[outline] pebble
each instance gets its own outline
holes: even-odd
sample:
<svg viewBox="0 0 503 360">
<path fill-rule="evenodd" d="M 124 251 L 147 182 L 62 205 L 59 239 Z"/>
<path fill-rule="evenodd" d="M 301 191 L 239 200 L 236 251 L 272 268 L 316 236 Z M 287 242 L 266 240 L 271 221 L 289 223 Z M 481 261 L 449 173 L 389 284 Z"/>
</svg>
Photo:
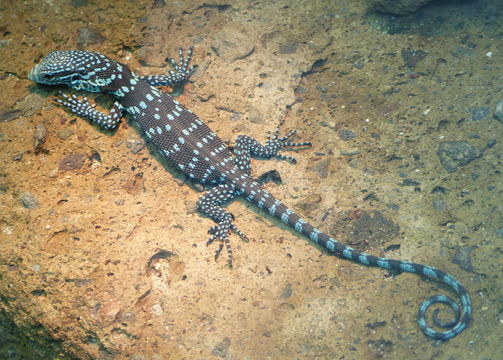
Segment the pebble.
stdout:
<svg viewBox="0 0 503 360">
<path fill-rule="evenodd" d="M 495 118 L 502 123 L 503 123 L 503 99 L 500 99 L 495 108 L 494 115 Z"/>
<path fill-rule="evenodd" d="M 30 193 L 28 192 L 23 192 L 19 197 L 21 203 L 24 207 L 29 209 L 33 209 L 37 208 L 39 204 L 37 199 Z"/>
<path fill-rule="evenodd" d="M 328 90 L 328 88 L 324 86 L 320 85 L 316 85 L 315 87 L 318 91 L 322 93 L 326 93 Z"/>
<path fill-rule="evenodd" d="M 328 175 L 329 167 L 330 163 L 330 159 L 328 158 L 326 158 L 319 161 L 314 165 L 313 170 L 315 172 L 322 178 L 326 178 Z"/>
<path fill-rule="evenodd" d="M 59 165 L 59 169 L 67 171 L 80 169 L 83 165 L 85 161 L 85 156 L 81 154 L 77 153 L 72 153 L 60 160 Z"/>
<path fill-rule="evenodd" d="M 44 143 L 48 135 L 48 131 L 46 127 L 43 123 L 40 123 L 36 125 L 34 136 L 34 147 L 35 151 L 39 150 Z"/>
<path fill-rule="evenodd" d="M 88 0 L 72 0 L 70 3 L 72 7 L 78 8 L 84 6 L 88 4 Z"/>
<path fill-rule="evenodd" d="M 297 42 L 290 42 L 280 46 L 279 50 L 281 54 L 293 54 L 296 52 L 299 45 Z"/>
<path fill-rule="evenodd" d="M 338 133 L 340 139 L 344 141 L 348 141 L 353 139 L 357 136 L 356 132 L 353 131 L 348 129 L 340 129 Z"/>
<path fill-rule="evenodd" d="M 69 128 L 65 128 L 58 132 L 58 138 L 62 139 L 60 140 L 65 140 L 72 136 L 75 132 L 71 129 Z"/>
<path fill-rule="evenodd" d="M 478 121 L 483 119 L 488 116 L 490 111 L 488 107 L 484 106 L 479 106 L 481 107 L 475 107 L 472 111 L 472 121 Z"/>
<path fill-rule="evenodd" d="M 77 41 L 77 46 L 79 49 L 83 49 L 90 45 L 95 44 L 99 44 L 104 43 L 105 39 L 102 35 L 97 29 L 90 27 L 82 27 L 78 30 Z"/>
<path fill-rule="evenodd" d="M 473 247 L 461 246 L 456 248 L 456 251 L 453 259 L 453 263 L 457 264 L 459 266 L 464 270 L 468 272 L 473 272 L 473 269 L 471 259 L 471 252 L 473 251 Z"/>
<path fill-rule="evenodd" d="M 404 179 L 402 182 L 402 183 L 397 184 L 400 186 L 420 186 L 421 184 L 421 183 L 415 180 L 411 179 Z"/>
<path fill-rule="evenodd" d="M 212 355 L 222 358 L 226 358 L 229 347 L 231 343 L 231 341 L 229 337 L 224 337 L 223 340 L 216 344 L 212 351 Z"/>
<path fill-rule="evenodd" d="M 484 152 L 479 149 L 465 141 L 446 141 L 440 143 L 437 153 L 440 159 L 440 162 L 447 172 L 452 173 L 458 170 L 460 167 L 465 166 L 472 161 L 482 156 Z"/>
<path fill-rule="evenodd" d="M 145 143 L 142 139 L 135 136 L 130 136 L 126 141 L 126 146 L 133 154 L 137 154 L 140 151 L 145 147 Z"/>
<path fill-rule="evenodd" d="M 436 186 L 436 187 L 432 189 L 431 193 L 434 194 L 446 194 L 447 191 L 446 188 L 445 188 L 441 186 Z"/>
<path fill-rule="evenodd" d="M 12 110 L 7 110 L 0 113 L 0 122 L 8 122 L 14 120 L 20 116 L 21 114 L 21 110 L 17 109 L 10 109 Z"/>
<path fill-rule="evenodd" d="M 16 105 L 17 116 L 15 117 L 21 116 L 28 117 L 32 115 L 38 111 L 42 108 L 47 98 L 36 93 L 31 93 L 18 102 Z"/>
<path fill-rule="evenodd" d="M 291 296 L 293 292 L 292 285 L 291 283 L 287 283 L 285 287 L 283 289 L 280 298 L 283 299 L 289 299 Z"/>
<path fill-rule="evenodd" d="M 426 58 L 427 54 L 427 52 L 420 50 L 413 49 L 407 48 L 405 48 L 401 50 L 402 59 L 403 59 L 407 67 L 412 68 L 413 68 L 420 62 Z"/>
<path fill-rule="evenodd" d="M 495 139 L 489 139 L 486 145 L 487 148 L 492 148 L 495 144 L 496 146 L 497 140 Z"/>
<path fill-rule="evenodd" d="M 386 205 L 388 208 L 396 211 L 400 210 L 400 206 L 398 204 L 392 203 L 390 203 Z"/>
<path fill-rule="evenodd" d="M 432 203 L 434 210 L 438 211 L 442 211 L 445 210 L 446 206 L 446 204 L 444 200 L 439 198 L 434 198 L 432 201 Z"/>
<path fill-rule="evenodd" d="M 228 63 L 231 63 L 238 59 L 244 59 L 255 51 L 255 46 L 250 37 L 231 27 L 227 27 L 215 33 L 211 42 L 211 49 L 215 52 L 217 56 L 221 58 Z M 293 51 L 293 46 L 288 46 L 282 51 Z"/>
<path fill-rule="evenodd" d="M 474 57 L 476 56 L 474 51 L 470 48 L 468 48 L 464 46 L 458 45 L 452 53 L 453 56 L 456 57 L 460 58 L 461 57 Z"/>
</svg>

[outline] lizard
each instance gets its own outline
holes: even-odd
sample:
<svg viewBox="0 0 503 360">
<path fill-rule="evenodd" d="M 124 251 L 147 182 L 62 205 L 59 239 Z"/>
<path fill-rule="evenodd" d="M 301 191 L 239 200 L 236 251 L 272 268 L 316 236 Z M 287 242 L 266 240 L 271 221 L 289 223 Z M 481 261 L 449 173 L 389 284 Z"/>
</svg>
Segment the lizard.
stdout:
<svg viewBox="0 0 503 360">
<path fill-rule="evenodd" d="M 376 267 L 396 273 L 412 273 L 445 284 L 457 294 L 461 305 L 448 295 L 436 295 L 425 299 L 420 305 L 417 317 L 418 325 L 425 335 L 436 340 L 449 340 L 463 331 L 471 323 L 472 305 L 469 294 L 460 282 L 447 273 L 434 267 L 417 263 L 374 256 L 350 247 L 322 232 L 292 210 L 268 191 L 251 175 L 250 157 L 269 159 L 273 158 L 295 162 L 295 158 L 279 153 L 283 149 L 311 146 L 310 142 L 291 142 L 295 129 L 284 136 L 279 136 L 279 126 L 264 144 L 246 135 L 238 135 L 232 150 L 202 121 L 191 111 L 178 102 L 171 94 L 159 90 L 155 86 L 170 86 L 184 84 L 196 69 L 195 65 L 189 66 L 192 54 L 191 46 L 185 56 L 182 47 L 179 51 L 179 62 L 169 59 L 175 69 L 161 75 L 139 76 L 130 70 L 128 66 L 99 53 L 77 50 L 52 51 L 30 70 L 28 78 L 37 83 L 47 85 L 65 85 L 75 90 L 110 94 L 116 99 L 108 114 L 97 109 L 95 104 L 74 95 L 62 94 L 54 100 L 74 113 L 105 129 L 115 129 L 126 112 L 138 124 L 146 140 L 154 145 L 157 151 L 191 180 L 210 189 L 197 200 L 197 208 L 200 213 L 212 219 L 216 224 L 209 229 L 210 238 L 207 243 L 219 242 L 214 256 L 216 260 L 225 245 L 227 251 L 228 263 L 232 267 L 232 251 L 229 236 L 232 232 L 246 240 L 246 235 L 235 226 L 233 215 L 222 206 L 240 196 L 304 236 L 330 253 L 365 266 Z M 433 322 L 436 328 L 426 322 L 426 311 L 435 303 L 444 303 L 454 312 L 454 318 L 446 323 L 439 322 L 434 311 Z"/>
</svg>

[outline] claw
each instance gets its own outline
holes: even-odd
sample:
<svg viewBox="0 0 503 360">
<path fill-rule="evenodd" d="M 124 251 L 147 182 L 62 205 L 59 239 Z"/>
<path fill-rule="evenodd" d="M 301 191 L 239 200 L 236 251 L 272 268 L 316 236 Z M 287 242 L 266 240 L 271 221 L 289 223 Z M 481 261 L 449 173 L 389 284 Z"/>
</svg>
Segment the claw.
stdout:
<svg viewBox="0 0 503 360">
<path fill-rule="evenodd" d="M 298 143 L 288 142 L 288 141 L 283 143 L 284 146 L 293 147 L 311 146 L 312 146 L 312 143 L 310 142 L 296 142 Z"/>
<path fill-rule="evenodd" d="M 244 242 L 249 242 L 249 238 L 234 225 L 232 225 L 231 228 Z"/>
<path fill-rule="evenodd" d="M 279 141 L 284 142 L 287 140 L 296 133 L 296 130 L 291 130 L 288 134 L 278 139 Z"/>
<path fill-rule="evenodd" d="M 220 243 L 216 251 L 215 252 L 214 258 L 216 262 L 223 248 L 223 243 Z"/>
<path fill-rule="evenodd" d="M 217 237 L 214 235 L 212 236 L 208 239 L 208 240 L 206 244 L 208 246 L 214 242 L 214 241 Z"/>
<path fill-rule="evenodd" d="M 286 155 L 279 154 L 275 155 L 275 158 L 282 160 L 286 160 L 292 162 L 294 164 L 298 163 L 297 162 L 297 161 L 294 157 L 287 155 Z"/>
</svg>

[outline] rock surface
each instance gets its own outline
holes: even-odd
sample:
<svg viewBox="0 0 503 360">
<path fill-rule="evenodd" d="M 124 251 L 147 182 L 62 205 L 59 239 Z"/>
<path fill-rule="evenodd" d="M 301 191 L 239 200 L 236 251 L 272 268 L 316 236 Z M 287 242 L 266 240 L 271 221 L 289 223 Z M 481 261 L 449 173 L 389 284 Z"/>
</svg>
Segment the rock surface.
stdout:
<svg viewBox="0 0 503 360">
<path fill-rule="evenodd" d="M 490 360 L 501 348 L 501 275 L 498 266 L 503 223 L 498 217 L 502 195 L 500 123 L 483 110 L 472 112 L 479 107 L 493 108 L 502 95 L 494 74 L 503 74 L 503 64 L 498 58 L 503 17 L 497 17 L 501 2 L 487 0 L 482 11 L 478 1 L 449 2 L 429 7 L 403 18 L 368 12 L 362 2 L 283 0 L 270 2 L 196 0 L 108 1 L 24 1 L 13 1 L 3 7 L 0 28 L 0 328 L 0 358 L 40 360 L 282 359 L 368 359 L 465 358 L 469 352 Z M 472 296 L 475 320 L 466 331 L 440 348 L 422 334 L 415 321 L 420 301 L 437 294 L 454 295 L 445 287 L 406 273 L 394 276 L 331 256 L 242 199 L 227 205 L 239 229 L 249 237 L 247 244 L 232 234 L 234 269 L 229 269 L 223 256 L 215 263 L 214 254 L 217 244 L 206 245 L 212 221 L 193 210 L 204 188 L 194 186 L 163 160 L 141 138 L 128 115 L 114 132 L 102 131 L 50 100 L 65 88 L 34 85 L 25 78 L 30 68 L 51 50 L 83 48 L 111 56 L 141 75 L 169 72 L 168 57 L 178 58 L 178 46 L 194 46 L 193 63 L 200 65 L 189 83 L 177 90 L 178 100 L 207 123 L 230 147 L 238 134 L 247 134 L 261 141 L 283 121 L 281 133 L 298 130 L 292 141 L 312 141 L 312 148 L 283 152 L 298 159 L 296 165 L 277 159 L 253 162 L 253 175 L 268 174 L 262 178 L 265 188 L 320 229 L 374 255 L 416 261 L 441 268 L 462 282 Z M 436 152 L 443 141 L 460 141 L 484 152 L 483 156 L 447 174 Z M 107 94 L 84 94 L 106 112 L 114 102 Z M 48 131 L 38 152 L 32 146 L 37 123 Z"/>
</svg>

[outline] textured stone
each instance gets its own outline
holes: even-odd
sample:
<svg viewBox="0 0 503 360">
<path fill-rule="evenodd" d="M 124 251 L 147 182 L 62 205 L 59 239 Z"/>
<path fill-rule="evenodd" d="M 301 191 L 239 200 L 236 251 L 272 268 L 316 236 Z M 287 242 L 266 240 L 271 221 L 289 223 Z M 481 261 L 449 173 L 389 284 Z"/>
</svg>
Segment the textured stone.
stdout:
<svg viewBox="0 0 503 360">
<path fill-rule="evenodd" d="M 43 123 L 40 123 L 36 125 L 34 136 L 34 147 L 35 151 L 39 150 L 40 148 L 44 143 L 48 135 L 48 131 L 46 127 Z"/>
<path fill-rule="evenodd" d="M 478 121 L 484 119 L 489 113 L 490 112 L 488 107 L 484 106 L 479 106 L 481 107 L 475 107 L 472 111 L 472 121 Z"/>
<path fill-rule="evenodd" d="M 443 167 L 450 173 L 457 171 L 459 167 L 465 166 L 473 160 L 482 156 L 483 152 L 479 149 L 464 141 L 445 141 L 440 144 L 438 149 L 437 154 Z"/>
<path fill-rule="evenodd" d="M 68 171 L 73 170 L 77 170 L 81 168 L 83 166 L 85 159 L 84 155 L 76 153 L 72 153 L 62 159 L 59 164 L 59 169 L 62 170 Z"/>
<path fill-rule="evenodd" d="M 367 0 L 368 5 L 371 9 L 383 12 L 388 13 L 399 15 L 405 15 L 410 14 L 431 1 L 432 0 Z"/>
<path fill-rule="evenodd" d="M 254 51 L 255 47 L 253 43 L 247 35 L 236 29 L 228 28 L 224 28 L 224 29 L 215 34 L 211 47 L 214 52 L 220 57 L 227 62 L 230 63 L 238 59 L 244 58 L 251 54 Z"/>
<path fill-rule="evenodd" d="M 19 198 L 21 203 L 24 207 L 29 209 L 33 209 L 37 208 L 39 204 L 37 200 L 31 193 L 27 192 L 23 193 L 19 196 Z"/>
<path fill-rule="evenodd" d="M 499 121 L 502 123 L 503 123 L 503 99 L 501 99 L 497 104 L 494 113 L 494 117 Z"/>
<path fill-rule="evenodd" d="M 98 44 L 103 43 L 105 39 L 101 33 L 97 29 L 90 27 L 83 27 L 78 30 L 77 39 L 77 47 L 82 50 L 88 46 L 94 44 Z"/>
</svg>

